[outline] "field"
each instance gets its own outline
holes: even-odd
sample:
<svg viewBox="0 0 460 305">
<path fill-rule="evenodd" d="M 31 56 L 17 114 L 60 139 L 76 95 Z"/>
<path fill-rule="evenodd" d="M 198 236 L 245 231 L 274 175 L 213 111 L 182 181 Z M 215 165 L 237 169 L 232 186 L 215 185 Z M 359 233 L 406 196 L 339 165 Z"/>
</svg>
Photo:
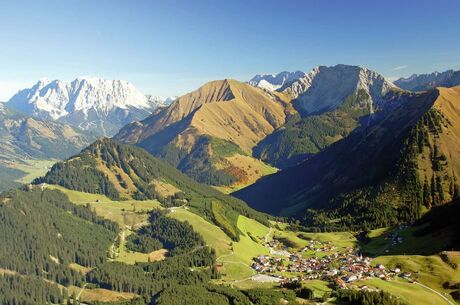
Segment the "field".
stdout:
<svg viewBox="0 0 460 305">
<path fill-rule="evenodd" d="M 296 232 L 281 230 L 283 231 L 277 230 L 275 235 L 281 237 L 285 237 L 302 247 L 308 244 L 310 240 L 315 240 L 324 243 L 331 243 L 340 248 L 344 248 L 356 246 L 356 239 L 351 232 L 319 233 Z"/>
<path fill-rule="evenodd" d="M 26 173 L 22 178 L 15 180 L 18 182 L 24 184 L 32 182 L 34 179 L 45 175 L 56 161 L 57 160 L 24 160 L 24 163 L 18 163 L 13 166 L 12 167 L 22 171 Z"/>
<path fill-rule="evenodd" d="M 114 291 L 103 289 L 97 288 L 99 289 L 94 289 L 82 288 L 73 286 L 69 288 L 69 294 L 75 293 L 75 295 L 81 297 L 78 299 L 82 302 L 108 302 L 125 301 L 130 300 L 136 297 L 136 295 L 131 293 L 116 292 Z"/>
<path fill-rule="evenodd" d="M 131 231 L 126 229 L 121 232 L 119 237 L 120 239 L 120 244 L 118 248 L 114 248 L 112 251 L 118 252 L 115 261 L 122 262 L 126 264 L 130 264 L 132 265 L 138 262 L 144 262 L 161 260 L 165 259 L 165 256 L 168 250 L 163 249 L 149 253 L 143 253 L 131 251 L 126 248 L 126 244 L 125 239 L 128 235 L 134 233 Z"/>
<path fill-rule="evenodd" d="M 323 296 L 326 292 L 330 292 L 333 290 L 329 287 L 329 283 L 325 281 L 319 280 L 310 280 L 303 283 L 302 282 L 302 286 L 309 288 L 313 290 L 314 296 L 315 298 L 319 298 Z"/>
<path fill-rule="evenodd" d="M 217 257 L 231 253 L 231 239 L 218 227 L 186 209 L 182 208 L 173 208 L 169 216 L 181 221 L 186 221 L 192 225 L 195 230 L 202 235 L 208 245 L 215 249 Z"/>
<path fill-rule="evenodd" d="M 359 284 L 365 285 L 371 288 L 376 288 L 381 289 L 387 292 L 400 298 L 409 305 L 436 305 L 449 304 L 446 300 L 429 290 L 425 288 L 414 283 L 410 283 L 402 279 L 399 279 L 391 281 L 386 281 L 379 279 L 370 279 L 359 282 Z"/>
</svg>

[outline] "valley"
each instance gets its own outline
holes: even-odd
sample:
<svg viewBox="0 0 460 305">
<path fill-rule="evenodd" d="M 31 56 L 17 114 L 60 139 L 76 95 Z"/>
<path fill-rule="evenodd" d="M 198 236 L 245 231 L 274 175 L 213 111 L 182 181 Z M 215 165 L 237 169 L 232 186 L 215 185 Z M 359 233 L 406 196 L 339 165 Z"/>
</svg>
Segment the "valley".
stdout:
<svg viewBox="0 0 460 305">
<path fill-rule="evenodd" d="M 338 283 L 344 287 L 356 287 L 353 289 L 382 289 L 400 298 L 409 305 L 430 304 L 435 300 L 441 304 L 454 304 L 452 298 L 447 294 L 453 290 L 443 288 L 444 283 L 460 281 L 460 273 L 452 270 L 451 261 L 444 261 L 439 255 L 426 256 L 410 255 L 400 256 L 389 253 L 373 254 L 371 260 L 354 254 L 354 249 L 362 246 L 352 233 L 343 232 L 331 233 L 312 233 L 288 230 L 285 223 L 272 221 L 269 227 L 247 217 L 239 216 L 237 226 L 242 235 L 238 242 L 232 241 L 219 227 L 193 212 L 185 205 L 177 207 L 164 208 L 155 200 L 140 201 L 136 200 L 114 201 L 103 195 L 85 193 L 71 190 L 55 185 L 38 185 L 41 189 L 57 190 L 67 195 L 73 204 L 86 207 L 105 219 L 115 221 L 120 228 L 120 233 L 108 252 L 109 261 L 119 262 L 130 265 L 141 263 L 148 263 L 164 259 L 167 253 L 161 250 L 150 253 L 142 253 L 126 249 L 126 237 L 148 224 L 148 212 L 154 209 L 168 210 L 167 216 L 190 224 L 196 232 L 202 236 L 207 246 L 215 249 L 216 265 L 221 275 L 220 279 L 213 280 L 214 284 L 229 285 L 242 289 L 270 288 L 275 290 L 281 284 L 296 283 L 298 278 L 302 286 L 311 289 L 317 298 L 333 291 L 332 285 Z M 111 301 L 136 298 L 135 294 L 124 293 L 85 286 L 85 288 L 70 288 L 69 292 L 81 292 L 79 297 L 82 302 Z M 301 260 L 312 261 L 325 260 L 335 268 L 325 267 L 323 275 L 317 275 L 305 269 L 291 269 Z M 389 273 L 383 280 L 376 276 L 370 276 L 365 272 L 355 279 L 339 270 L 353 270 L 365 263 L 376 268 L 371 272 L 385 274 L 387 269 Z M 259 269 L 257 263 L 268 258 L 272 262 L 284 261 L 284 267 L 277 267 L 272 271 Z M 379 230 L 371 233 L 371 238 L 379 238 L 388 234 L 385 230 Z M 72 268 L 86 274 L 92 270 L 74 263 Z M 329 260 L 330 256 L 349 261 L 349 266 Z M 382 250 L 393 242 L 385 237 L 386 244 L 379 242 Z M 364 244 L 364 251 L 375 250 L 377 246 Z M 329 297 L 326 304 L 337 304 L 334 298 Z M 412 274 L 407 278 L 397 276 L 406 273 Z M 451 252 L 451 260 L 456 259 L 457 255 Z M 351 278 L 348 282 L 341 278 Z"/>
</svg>

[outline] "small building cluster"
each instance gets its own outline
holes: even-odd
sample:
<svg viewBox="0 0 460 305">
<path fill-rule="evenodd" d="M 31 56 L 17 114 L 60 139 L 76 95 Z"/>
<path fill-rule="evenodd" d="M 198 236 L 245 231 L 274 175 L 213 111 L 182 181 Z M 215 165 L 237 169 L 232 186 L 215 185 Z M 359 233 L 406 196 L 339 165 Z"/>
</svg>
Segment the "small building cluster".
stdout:
<svg viewBox="0 0 460 305">
<path fill-rule="evenodd" d="M 381 264 L 373 265 L 370 257 L 364 257 L 355 249 L 351 248 L 347 248 L 343 251 L 331 253 L 335 248 L 332 244 L 312 241 L 298 253 L 291 253 L 285 248 L 278 250 L 273 249 L 280 246 L 273 240 L 269 246 L 271 255 L 261 255 L 253 259 L 252 268 L 259 273 L 266 274 L 279 278 L 286 282 L 293 281 L 313 280 L 318 279 L 333 281 L 339 286 L 344 288 L 349 284 L 358 280 L 370 278 L 380 278 L 388 281 L 398 275 L 410 278 L 410 274 L 402 274 L 400 268 L 388 269 Z M 311 250 L 323 255 L 307 255 Z"/>
</svg>

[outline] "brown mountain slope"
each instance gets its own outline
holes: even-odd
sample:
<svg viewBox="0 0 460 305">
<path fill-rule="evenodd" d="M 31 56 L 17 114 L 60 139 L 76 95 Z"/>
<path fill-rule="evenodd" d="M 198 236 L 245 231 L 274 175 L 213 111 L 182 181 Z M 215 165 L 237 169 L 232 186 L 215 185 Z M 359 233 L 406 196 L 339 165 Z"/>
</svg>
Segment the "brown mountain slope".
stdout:
<svg viewBox="0 0 460 305">
<path fill-rule="evenodd" d="M 155 155 L 162 157 L 186 173 L 200 181 L 216 185 L 230 185 L 253 182 L 265 173 L 274 171 L 259 161 L 253 158 L 253 164 L 248 167 L 233 161 L 235 156 L 250 156 L 253 147 L 262 139 L 284 124 L 289 116 L 296 113 L 287 99 L 281 94 L 268 92 L 234 80 L 220 80 L 208 83 L 197 90 L 181 97 L 168 107 L 155 113 L 145 120 L 129 125 L 121 130 L 115 138 L 124 142 L 137 144 Z M 258 168 L 254 172 L 253 167 Z"/>
<path fill-rule="evenodd" d="M 255 184 L 236 193 L 237 197 L 247 201 L 254 208 L 274 213 L 298 216 L 304 220 L 304 224 L 340 228 L 354 226 L 383 226 L 404 221 L 411 221 L 419 217 L 424 205 L 427 208 L 445 203 L 459 196 L 460 158 L 460 87 L 450 89 L 442 88 L 419 94 L 406 93 L 407 101 L 385 118 L 368 127 L 357 130 L 346 138 L 334 144 L 303 163 L 262 179 Z"/>
</svg>

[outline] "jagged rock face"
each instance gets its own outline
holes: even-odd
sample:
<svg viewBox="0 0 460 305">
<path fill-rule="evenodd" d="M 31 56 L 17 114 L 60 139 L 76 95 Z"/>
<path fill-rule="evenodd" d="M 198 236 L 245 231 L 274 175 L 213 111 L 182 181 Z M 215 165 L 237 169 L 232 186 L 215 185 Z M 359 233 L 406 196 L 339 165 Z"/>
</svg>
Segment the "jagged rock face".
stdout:
<svg viewBox="0 0 460 305">
<path fill-rule="evenodd" d="M 130 83 L 125 81 L 83 77 L 75 80 L 70 83 L 58 80 L 51 81 L 43 79 L 32 87 L 19 92 L 7 102 L 10 107 L 26 114 L 47 120 L 52 120 L 70 124 L 84 130 L 90 130 L 99 135 L 113 135 L 124 125 L 133 121 L 145 118 L 156 108 L 163 105 L 166 99 L 153 96 L 145 96 Z"/>
<path fill-rule="evenodd" d="M 303 115 L 316 114 L 332 110 L 339 106 L 350 96 L 360 90 L 363 90 L 369 97 L 369 102 L 373 109 L 381 107 L 384 107 L 385 95 L 390 91 L 398 88 L 381 75 L 373 71 L 358 66 L 338 65 L 332 67 L 321 66 L 314 69 L 303 77 L 292 83 L 278 89 L 278 90 L 294 99 L 294 105 Z"/>
<path fill-rule="evenodd" d="M 274 91 L 305 76 L 307 74 L 301 71 L 291 72 L 284 71 L 275 75 L 273 74 L 258 74 L 251 79 L 248 83 L 253 86 L 262 88 L 270 91 Z"/>
<path fill-rule="evenodd" d="M 429 74 L 419 74 L 421 75 L 414 74 L 407 78 L 401 78 L 393 82 L 399 87 L 406 90 L 417 91 L 423 91 L 431 89 L 437 87 L 451 87 L 455 86 L 460 85 L 460 71 L 448 70 L 442 73 L 436 72 Z"/>
</svg>

